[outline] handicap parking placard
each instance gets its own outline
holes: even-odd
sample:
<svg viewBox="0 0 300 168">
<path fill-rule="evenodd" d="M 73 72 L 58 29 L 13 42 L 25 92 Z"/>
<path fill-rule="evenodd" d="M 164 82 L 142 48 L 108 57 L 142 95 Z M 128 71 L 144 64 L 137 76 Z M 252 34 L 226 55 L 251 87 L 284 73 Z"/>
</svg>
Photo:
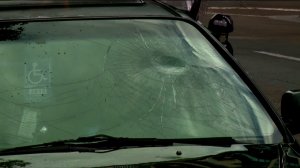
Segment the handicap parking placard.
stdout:
<svg viewBox="0 0 300 168">
<path fill-rule="evenodd" d="M 51 81 L 51 67 L 50 60 L 47 58 L 40 58 L 32 57 L 28 57 L 26 58 L 25 69 L 25 87 L 26 89 L 25 98 L 28 103 L 40 102 L 44 99 L 49 96 L 49 92 Z"/>
</svg>

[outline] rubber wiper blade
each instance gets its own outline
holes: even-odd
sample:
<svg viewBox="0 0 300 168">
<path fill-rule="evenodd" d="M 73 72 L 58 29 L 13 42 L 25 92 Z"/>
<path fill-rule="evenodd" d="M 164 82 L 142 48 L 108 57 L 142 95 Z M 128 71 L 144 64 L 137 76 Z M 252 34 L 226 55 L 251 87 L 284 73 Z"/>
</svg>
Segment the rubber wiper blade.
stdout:
<svg viewBox="0 0 300 168">
<path fill-rule="evenodd" d="M 231 137 L 212 137 L 210 138 L 197 138 L 179 139 L 173 139 L 173 141 L 174 143 L 191 144 L 195 145 L 212 146 L 229 147 L 234 144 L 245 144 L 242 142 L 238 141 Z M 172 139 L 169 139 L 170 142 Z"/>
<path fill-rule="evenodd" d="M 18 147 L 2 150 L 0 151 L 0 155 L 18 155 L 23 154 L 44 153 L 48 153 L 69 152 L 97 152 L 100 150 L 104 150 L 104 152 L 115 150 L 122 148 L 128 147 L 147 146 L 168 146 L 173 144 L 171 143 L 162 141 L 158 143 L 154 138 L 132 138 L 114 137 L 107 135 L 100 134 L 98 135 L 84 137 L 80 137 L 76 139 L 63 140 L 59 141 L 55 141 L 41 144 Z"/>
<path fill-rule="evenodd" d="M 80 143 L 84 145 L 84 143 L 90 144 L 88 143 L 92 143 L 97 144 L 95 145 L 99 147 L 103 147 L 112 146 L 110 147 L 119 146 L 117 147 L 132 146 L 142 147 L 149 146 L 168 146 L 176 144 L 189 144 L 194 145 L 215 146 L 228 147 L 234 144 L 242 144 L 242 142 L 236 140 L 231 137 L 222 137 L 200 138 L 194 138 L 174 139 L 170 139 L 148 138 L 133 138 L 115 137 L 114 137 L 102 134 L 93 136 L 85 137 L 81 137 L 75 140 L 67 141 L 70 143 Z M 99 144 L 98 142 L 103 142 Z"/>
<path fill-rule="evenodd" d="M 168 139 L 146 138 L 132 138 L 114 137 L 100 134 L 100 135 L 91 136 L 87 137 L 80 137 L 76 139 L 57 141 L 35 145 L 20 147 L 13 148 L 0 151 L 0 155 L 15 155 L 22 154 L 45 153 L 72 152 L 96 152 L 100 153 L 113 151 L 115 150 L 127 148 L 144 147 L 156 147 L 171 146 L 183 144 L 211 146 L 229 147 L 234 144 L 238 144 L 240 143 L 230 137 L 204 138 L 175 139 Z"/>
<path fill-rule="evenodd" d="M 96 136 L 84 137 L 80 137 L 76 139 L 72 139 L 66 140 L 56 141 L 34 145 L 25 146 L 12 148 L 3 150 L 0 151 L 0 156 L 3 155 L 15 155 L 24 154 L 43 153 L 48 153 L 67 152 L 71 152 L 75 151 L 80 152 L 93 152 L 97 149 L 93 148 L 93 144 L 97 144 L 114 139 L 115 138 L 107 135 L 94 135 Z"/>
</svg>

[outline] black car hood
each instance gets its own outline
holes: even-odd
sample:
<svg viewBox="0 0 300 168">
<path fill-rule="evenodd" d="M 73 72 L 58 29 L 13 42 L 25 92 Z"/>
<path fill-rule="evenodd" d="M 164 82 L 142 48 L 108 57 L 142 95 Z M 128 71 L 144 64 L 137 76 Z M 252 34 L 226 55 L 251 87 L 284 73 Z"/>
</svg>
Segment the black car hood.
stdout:
<svg viewBox="0 0 300 168">
<path fill-rule="evenodd" d="M 257 168 L 262 167 L 300 167 L 300 159 L 296 157 L 293 153 L 291 148 L 285 148 L 280 145 L 248 145 L 244 146 L 249 150 L 247 151 L 232 151 L 221 153 L 216 155 L 212 155 L 198 158 L 186 159 L 164 162 L 160 162 L 143 164 L 131 165 L 123 165 L 121 166 L 140 167 L 162 168 L 164 167 L 253 167 Z"/>
<path fill-rule="evenodd" d="M 172 167 L 253 167 L 257 168 L 262 167 L 300 167 L 299 163 L 300 159 L 296 157 L 291 148 L 281 146 L 283 145 L 234 145 L 230 147 L 193 146 L 152 147 L 142 148 L 132 148 L 119 150 L 106 153 L 80 153 L 76 152 L 66 153 L 56 153 L 36 154 L 0 156 L 0 167 L 10 166 L 13 167 L 39 167 L 43 164 L 43 167 L 105 167 L 128 167 L 132 168 L 147 167 L 155 168 Z M 193 154 L 188 157 L 188 153 Z"/>
</svg>

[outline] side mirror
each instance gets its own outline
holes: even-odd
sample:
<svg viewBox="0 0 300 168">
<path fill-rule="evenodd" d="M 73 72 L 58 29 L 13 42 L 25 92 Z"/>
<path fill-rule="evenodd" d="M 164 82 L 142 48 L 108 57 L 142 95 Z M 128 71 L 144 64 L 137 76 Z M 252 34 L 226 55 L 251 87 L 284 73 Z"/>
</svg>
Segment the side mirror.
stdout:
<svg viewBox="0 0 300 168">
<path fill-rule="evenodd" d="M 300 133 L 300 90 L 291 90 L 293 91 L 288 91 L 283 94 L 281 102 L 281 115 L 283 120 L 293 135 Z"/>
</svg>

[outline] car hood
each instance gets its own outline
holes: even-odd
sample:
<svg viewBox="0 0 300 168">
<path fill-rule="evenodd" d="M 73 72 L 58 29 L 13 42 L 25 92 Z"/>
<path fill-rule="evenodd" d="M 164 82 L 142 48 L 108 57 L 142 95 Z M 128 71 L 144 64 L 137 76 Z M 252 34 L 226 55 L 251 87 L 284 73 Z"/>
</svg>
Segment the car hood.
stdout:
<svg viewBox="0 0 300 168">
<path fill-rule="evenodd" d="M 123 149 L 112 151 L 98 151 L 104 153 L 80 153 L 76 152 L 62 153 L 54 153 L 34 154 L 20 155 L 0 156 L 0 166 L 13 165 L 27 167 L 59 167 L 63 168 L 72 167 L 110 167 L 112 166 L 117 167 L 121 166 L 130 167 L 192 167 L 246 167 L 279 167 L 280 163 L 280 147 L 277 145 L 233 145 L 229 147 L 193 146 L 152 147 L 138 148 Z M 300 167 L 298 163 L 300 159 L 289 156 L 288 152 L 282 156 L 285 156 L 285 164 L 291 167 Z"/>
</svg>

